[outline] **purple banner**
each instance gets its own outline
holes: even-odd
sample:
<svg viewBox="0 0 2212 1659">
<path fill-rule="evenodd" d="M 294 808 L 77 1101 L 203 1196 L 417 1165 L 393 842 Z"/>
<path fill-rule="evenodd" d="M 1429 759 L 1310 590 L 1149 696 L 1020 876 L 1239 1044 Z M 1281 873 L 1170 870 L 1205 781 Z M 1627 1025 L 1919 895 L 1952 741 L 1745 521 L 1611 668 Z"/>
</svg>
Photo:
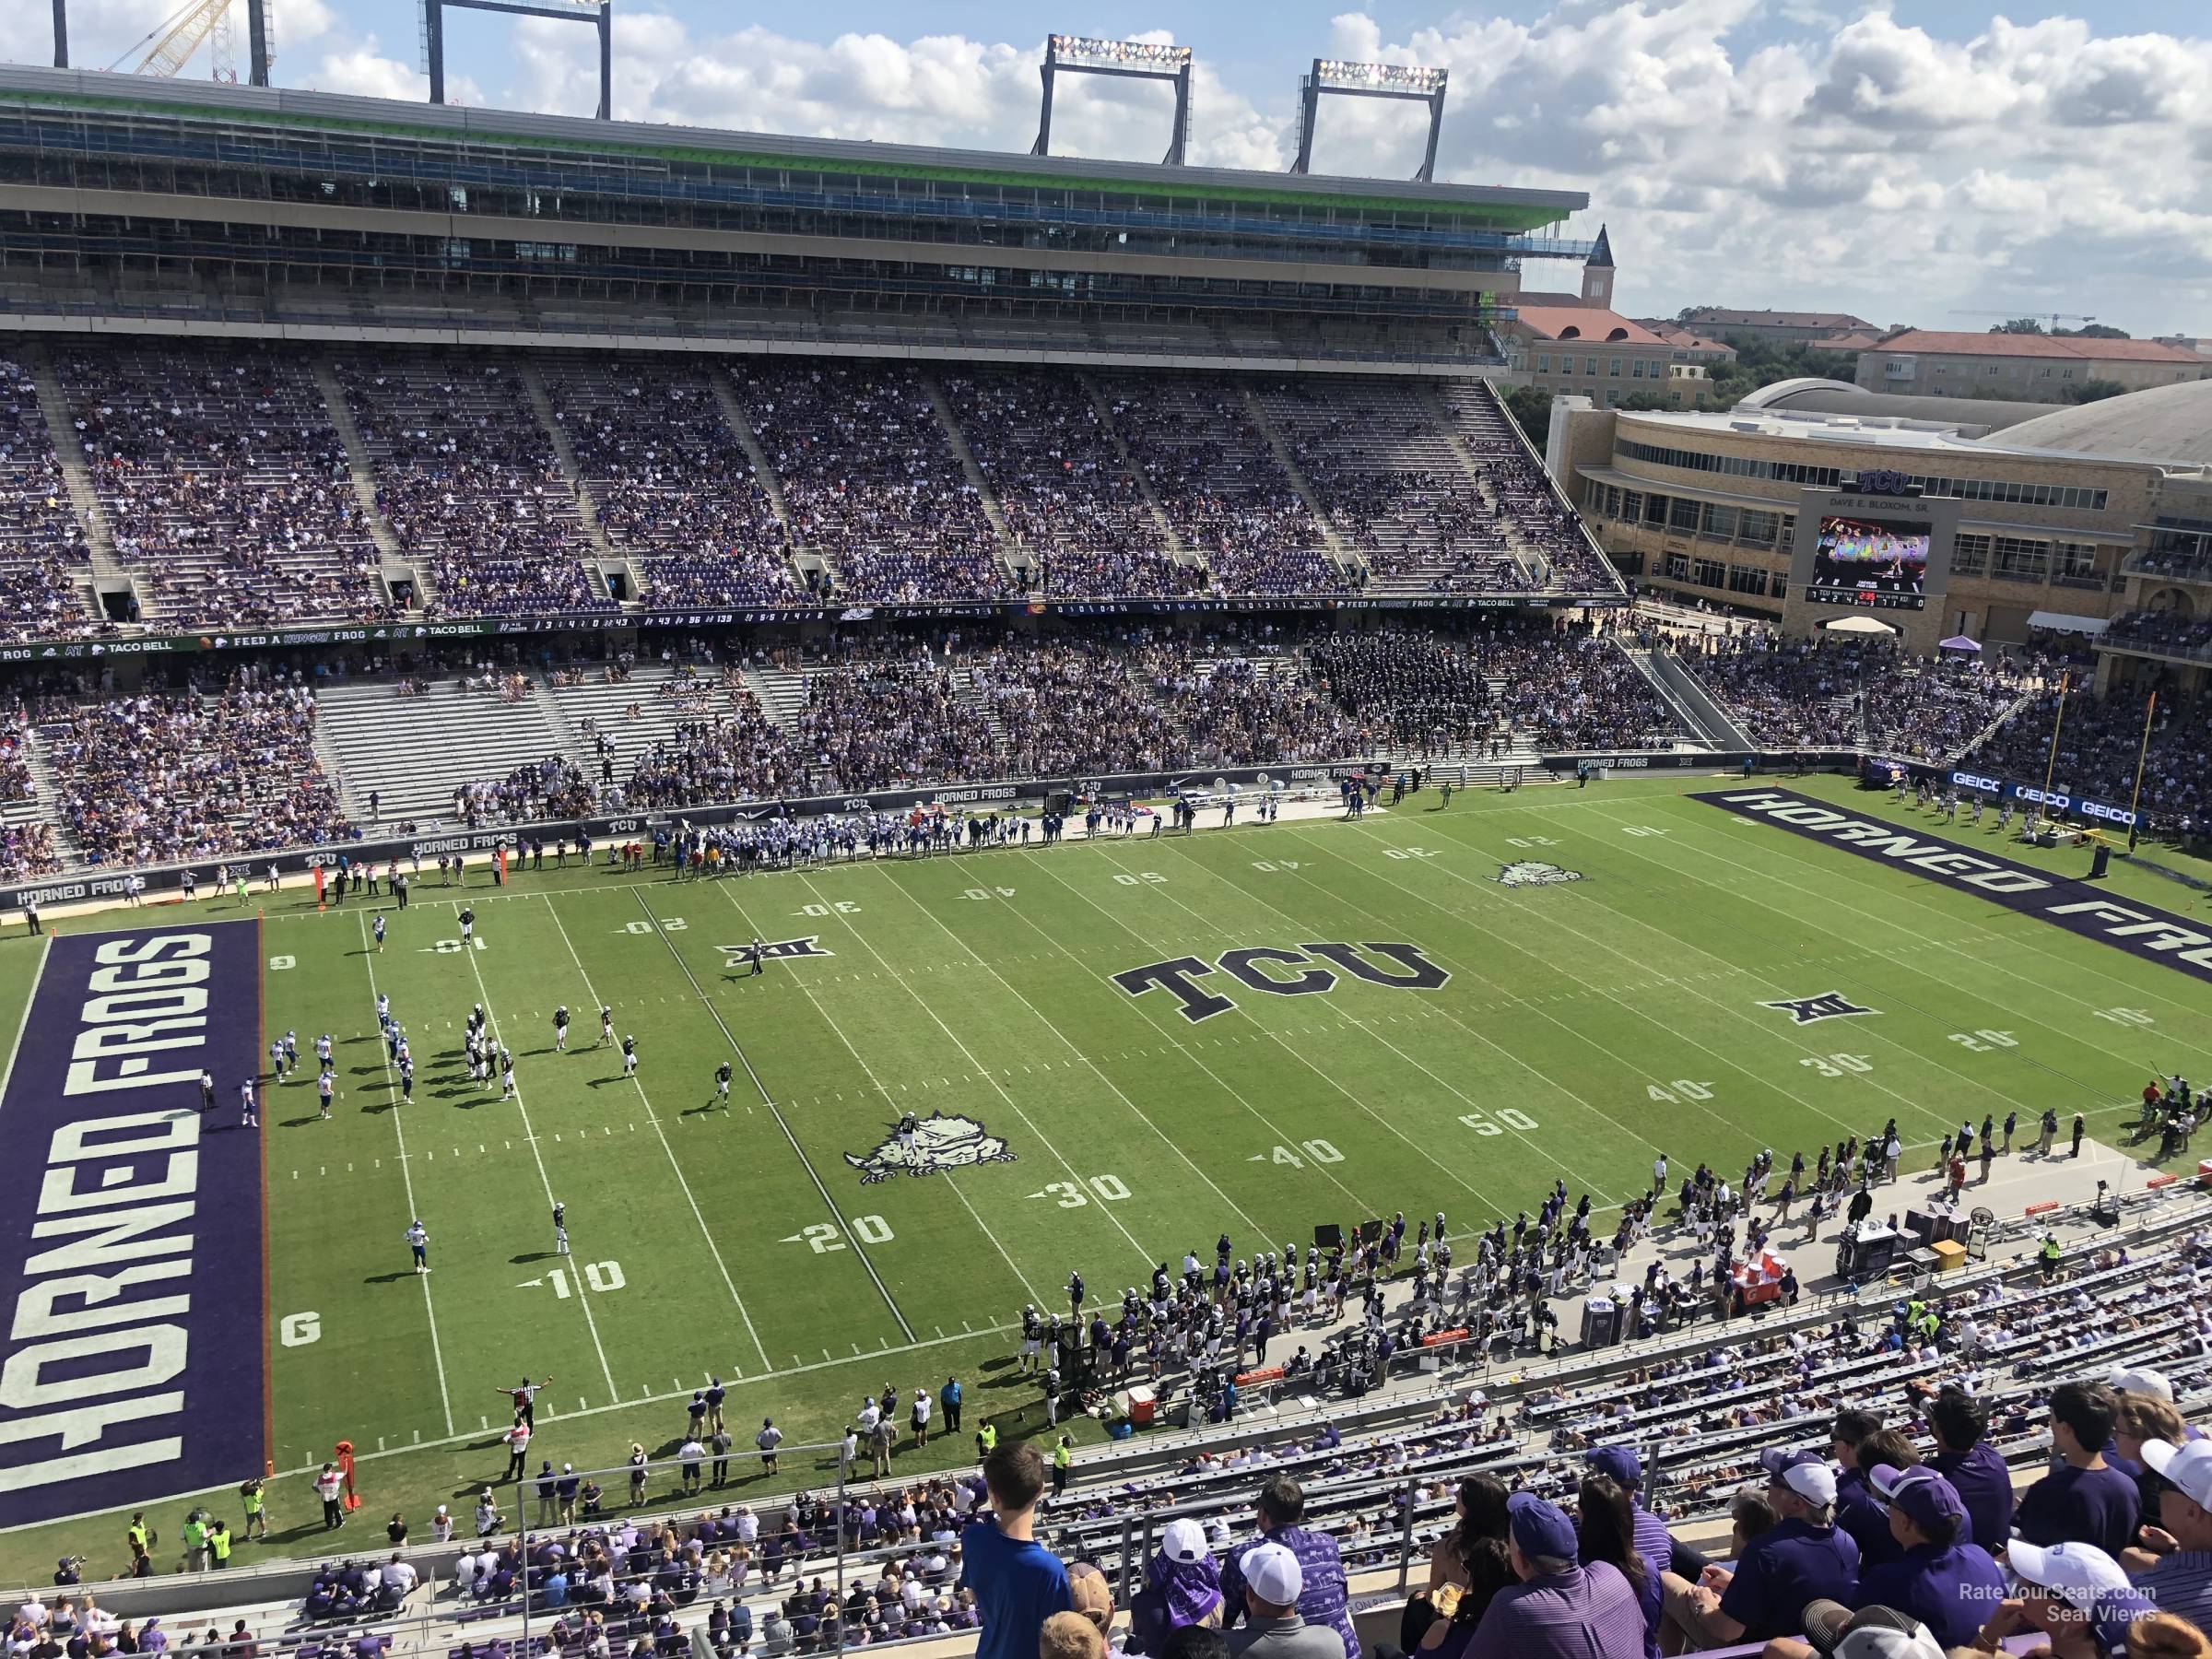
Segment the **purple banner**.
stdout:
<svg viewBox="0 0 2212 1659">
<path fill-rule="evenodd" d="M 20 1525 L 235 1482 L 264 1471 L 267 1422 L 264 1150 L 260 1129 L 241 1127 L 241 1083 L 259 1071 L 259 923 L 241 921 L 52 938 L 0 1105 L 0 1137 L 15 1171 L 11 1201 L 0 1210 L 0 1525 Z M 201 1112 L 202 1070 L 215 1081 L 215 1108 Z"/>
<path fill-rule="evenodd" d="M 2171 912 L 2113 896 L 2088 882 L 2066 878 L 1891 822 L 1862 818 L 1786 789 L 1750 788 L 1693 794 L 1689 797 L 1959 889 L 2212 983 L 2212 935 Z"/>
</svg>

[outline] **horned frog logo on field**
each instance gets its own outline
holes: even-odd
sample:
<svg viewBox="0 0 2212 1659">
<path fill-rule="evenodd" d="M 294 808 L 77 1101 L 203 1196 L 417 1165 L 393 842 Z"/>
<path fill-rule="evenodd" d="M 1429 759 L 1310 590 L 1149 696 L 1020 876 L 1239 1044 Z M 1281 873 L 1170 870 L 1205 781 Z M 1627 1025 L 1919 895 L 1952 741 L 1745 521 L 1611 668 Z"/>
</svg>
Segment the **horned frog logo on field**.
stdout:
<svg viewBox="0 0 2212 1659">
<path fill-rule="evenodd" d="M 1521 861 L 1503 865 L 1495 879 L 1498 883 L 1511 887 L 1523 887 L 1561 884 L 1583 879 L 1582 873 L 1565 869 L 1553 864 L 1532 861 Z"/>
<path fill-rule="evenodd" d="M 1004 1139 L 989 1134 L 982 1123 L 962 1115 L 937 1113 L 918 1120 L 910 1135 L 895 1130 L 865 1155 L 844 1154 L 847 1164 L 860 1171 L 862 1184 L 874 1184 L 899 1174 L 923 1176 L 955 1169 L 1017 1160 Z"/>
</svg>

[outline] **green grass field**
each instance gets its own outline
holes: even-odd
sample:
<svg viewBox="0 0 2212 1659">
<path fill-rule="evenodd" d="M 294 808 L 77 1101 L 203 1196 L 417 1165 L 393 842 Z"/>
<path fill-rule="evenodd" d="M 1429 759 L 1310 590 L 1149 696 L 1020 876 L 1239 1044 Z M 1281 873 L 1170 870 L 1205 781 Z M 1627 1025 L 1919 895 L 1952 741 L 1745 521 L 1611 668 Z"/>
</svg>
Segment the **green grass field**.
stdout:
<svg viewBox="0 0 2212 1659">
<path fill-rule="evenodd" d="M 1787 1156 L 1896 1119 L 1916 1146 L 1985 1114 L 2089 1112 L 2093 1133 L 2115 1140 L 2147 1073 L 2195 1068 L 2212 1041 L 2212 998 L 2183 976 L 1971 897 L 1681 798 L 1712 779 L 1434 797 L 1375 817 L 682 884 L 573 869 L 469 887 L 481 949 L 458 950 L 453 893 L 426 883 L 371 954 L 367 903 L 323 912 L 290 891 L 266 900 L 265 1028 L 336 1036 L 341 1109 L 318 1121 L 312 1059 L 266 1104 L 276 1542 L 316 1549 L 305 1469 L 344 1437 L 359 1448 L 367 1517 L 427 1514 L 500 1472 L 505 1382 L 550 1374 L 532 1455 L 606 1467 L 635 1440 L 672 1452 L 690 1390 L 720 1372 L 740 1442 L 771 1412 L 795 1442 L 833 1437 L 864 1390 L 966 1382 L 971 1418 L 1041 1427 L 1036 1391 L 1004 1367 L 1022 1302 L 1057 1308 L 1071 1267 L 1104 1300 L 1227 1230 L 1241 1253 L 1377 1215 L 1447 1213 L 1459 1232 L 1535 1205 L 1555 1173 L 1609 1206 L 1644 1188 L 1654 1152 L 1736 1172 L 1763 1146 Z M 1166 959 L 1320 941 L 1410 943 L 1452 976 L 1440 990 L 1400 990 L 1342 974 L 1324 994 L 1267 996 L 1218 971 L 1201 982 L 1235 1008 L 1192 1024 L 1162 989 L 1133 997 L 1112 976 Z M 973 1118 L 1013 1159 L 866 1183 L 846 1159 L 878 1147 L 904 1111 Z M 38 1577 L 67 1547 L 104 1576 L 120 1563 L 120 1516 L 0 1534 L 0 1575 Z M 518 1059 L 520 1102 L 470 1083 L 457 1057 L 465 1015 L 479 1001 Z M 418 1059 L 415 1102 L 402 1110 L 372 1016 L 375 991 L 388 992 Z M 36 943 L 0 945 L 0 1029 L 14 1030 L 34 977 Z M 724 953 L 752 938 L 818 937 L 824 951 L 747 978 Z M 1798 1027 L 1763 1002 L 1835 991 L 1879 1013 Z M 2112 888 L 2183 914 L 2203 913 L 2191 889 L 2124 867 Z M 643 1056 L 634 1082 L 595 1038 L 602 1002 Z M 1493 879 L 1512 860 L 1555 863 L 1582 880 L 1513 888 Z M 1890 809 L 1837 779 L 1791 784 L 1872 814 Z M 415 1215 L 430 1230 L 432 1275 L 414 1275 L 401 1232 Z M 175 920 L 172 909 L 65 920 L 69 931 Z M 566 1202 L 573 1258 L 551 1256 L 553 1198 Z M 742 1050 L 726 1112 L 713 1106 L 713 1071 Z M 556 1005 L 575 1015 L 569 1054 L 550 1051 Z M 947 1440 L 900 1464 L 923 1468 L 966 1453 Z M 778 1490 L 816 1477 L 811 1456 L 787 1460 Z M 2071 876 L 2087 858 L 2008 850 Z M 1951 836 L 1996 849 L 1994 826 Z"/>
</svg>

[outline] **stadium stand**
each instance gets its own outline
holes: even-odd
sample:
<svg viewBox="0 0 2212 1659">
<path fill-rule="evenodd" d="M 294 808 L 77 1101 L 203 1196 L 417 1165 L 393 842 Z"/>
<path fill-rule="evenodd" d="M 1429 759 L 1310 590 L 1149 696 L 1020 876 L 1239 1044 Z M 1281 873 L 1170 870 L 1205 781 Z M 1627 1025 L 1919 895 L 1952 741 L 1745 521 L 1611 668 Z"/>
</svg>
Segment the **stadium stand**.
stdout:
<svg viewBox="0 0 2212 1659">
<path fill-rule="evenodd" d="M 38 713 L 40 738 L 52 759 L 58 782 L 56 806 L 83 862 L 93 865 L 144 865 L 345 841 L 355 834 L 314 750 L 317 701 L 303 685 L 273 680 L 249 666 L 228 684 L 174 695 L 138 695 L 76 703 L 57 699 Z"/>
<path fill-rule="evenodd" d="M 732 371 L 762 449 L 778 474 L 798 541 L 830 562 L 841 597 L 885 602 L 1007 597 L 1018 590 L 981 500 L 967 482 L 919 373 L 905 364 L 749 359 Z"/>
<path fill-rule="evenodd" d="M 73 571 L 89 558 L 29 369 L 0 357 L 0 640 L 80 638 L 107 630 L 88 601 L 88 590 Z"/>
<path fill-rule="evenodd" d="M 2138 752 L 2145 736 L 2146 706 L 2141 692 L 2114 692 L 2100 700 L 2077 690 L 2065 697 L 2064 722 L 2059 721 L 2060 692 L 2053 687 L 2030 700 L 1973 755 L 1974 769 L 2041 783 L 2048 771 L 2054 787 L 2124 805 L 2133 798 Z M 2212 703 L 2200 696 L 2194 702 L 2164 697 L 2151 715 L 2148 749 L 2144 755 L 2142 807 L 2157 827 L 2202 835 L 2212 818 Z M 2054 726 L 2058 738 L 2053 769 L 2052 748 Z"/>
<path fill-rule="evenodd" d="M 378 511 L 389 521 L 402 547 L 429 578 L 426 611 L 456 616 L 585 613 L 617 608 L 603 582 L 584 562 L 594 551 L 583 529 L 574 485 L 562 472 L 552 438 L 537 418 L 518 367 L 505 359 L 465 353 L 426 356 L 346 354 L 335 364 L 335 375 L 371 463 Z"/>
<path fill-rule="evenodd" d="M 1707 649 L 1684 658 L 1722 703 L 1761 744 L 1771 747 L 1862 746 L 1895 758 L 1929 761 L 1954 760 L 2019 704 L 2027 689 L 2025 679 L 2008 668 L 1990 668 L 1978 660 L 1916 662 L 1885 642 L 1789 641 L 1762 633 L 1707 641 Z"/>
<path fill-rule="evenodd" d="M 724 420 L 708 368 L 693 369 L 662 362 L 582 357 L 551 359 L 546 365 L 548 396 L 570 441 L 608 540 L 641 563 L 649 601 L 658 606 L 759 606 L 795 602 L 803 593 L 782 524 L 743 447 Z"/>
<path fill-rule="evenodd" d="M 56 364 L 118 555 L 151 595 L 145 619 L 171 627 L 251 627 L 315 618 L 365 619 L 389 613 L 375 577 L 379 556 L 347 477 L 343 448 L 312 373 L 298 357 L 248 346 L 170 342 L 74 346 Z"/>
</svg>

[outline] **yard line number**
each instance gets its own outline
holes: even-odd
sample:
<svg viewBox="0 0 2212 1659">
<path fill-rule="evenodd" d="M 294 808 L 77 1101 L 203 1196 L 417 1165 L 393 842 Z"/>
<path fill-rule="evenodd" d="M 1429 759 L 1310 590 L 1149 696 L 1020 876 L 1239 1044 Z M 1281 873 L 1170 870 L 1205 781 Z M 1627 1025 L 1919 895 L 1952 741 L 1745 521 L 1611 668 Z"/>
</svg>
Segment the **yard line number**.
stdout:
<svg viewBox="0 0 2212 1659">
<path fill-rule="evenodd" d="M 833 1223 L 820 1222 L 808 1225 L 782 1241 L 807 1243 L 814 1253 L 822 1254 L 843 1251 L 847 1246 L 839 1228 Z M 852 1236 L 867 1244 L 881 1244 L 890 1242 L 896 1234 L 881 1215 L 862 1215 L 852 1218 L 849 1224 Z"/>
<path fill-rule="evenodd" d="M 1343 1161 L 1343 1154 L 1326 1139 L 1314 1138 L 1300 1142 L 1300 1148 L 1305 1154 L 1303 1158 L 1288 1147 L 1277 1145 L 1272 1147 L 1269 1159 L 1275 1164 L 1301 1169 L 1308 1158 L 1317 1164 L 1335 1164 Z"/>
<path fill-rule="evenodd" d="M 1383 857 L 1401 861 L 1436 857 L 1436 851 L 1417 845 L 1411 845 L 1402 848 L 1382 848 Z"/>
<path fill-rule="evenodd" d="M 2137 1027 L 2147 1027 L 2156 1023 L 2148 1012 L 2140 1008 L 2115 1007 L 2094 1011 L 2097 1017 L 2116 1024 Z"/>
<path fill-rule="evenodd" d="M 1838 1053 L 1824 1056 L 1817 1055 L 1803 1057 L 1798 1063 L 1823 1077 L 1835 1077 L 1852 1074 L 1870 1073 L 1874 1068 L 1869 1056 Z"/>
<path fill-rule="evenodd" d="M 838 900 L 828 903 L 808 903 L 794 913 L 813 918 L 825 918 L 832 914 L 848 915 L 861 912 L 861 907 L 856 901 Z"/>
<path fill-rule="evenodd" d="M 1053 1196 L 1059 1208 L 1067 1209 L 1085 1206 L 1089 1201 L 1084 1190 L 1085 1185 L 1102 1201 L 1118 1202 L 1131 1197 L 1131 1191 L 1121 1178 L 1112 1174 L 1099 1174 L 1080 1183 L 1075 1181 L 1051 1182 L 1032 1197 Z"/>
<path fill-rule="evenodd" d="M 1665 1082 L 1654 1082 L 1647 1085 L 1647 1100 L 1655 1102 L 1677 1103 L 1682 1101 L 1703 1102 L 1714 1098 L 1711 1082 L 1682 1078 Z"/>
<path fill-rule="evenodd" d="M 1984 1053 L 2018 1046 L 2018 1041 L 2010 1031 L 1983 1029 L 1971 1031 L 1953 1032 L 1948 1035 L 1948 1040 L 1962 1046 L 1971 1052 Z"/>
<path fill-rule="evenodd" d="M 1131 887 L 1146 884 L 1163 884 L 1168 880 L 1162 874 L 1151 871 L 1143 871 L 1133 874 L 1118 873 L 1112 877 L 1117 884 Z"/>
<path fill-rule="evenodd" d="M 1479 1111 L 1460 1114 L 1457 1120 L 1478 1135 L 1491 1136 L 1502 1135 L 1506 1126 L 1520 1131 L 1533 1131 L 1538 1127 L 1537 1122 L 1524 1112 L 1514 1108 L 1499 1108 L 1492 1113 Z"/>
<path fill-rule="evenodd" d="M 648 935 L 657 932 L 685 931 L 688 924 L 682 917 L 666 917 L 656 922 L 640 919 L 628 922 L 618 931 L 633 935 Z"/>
</svg>

